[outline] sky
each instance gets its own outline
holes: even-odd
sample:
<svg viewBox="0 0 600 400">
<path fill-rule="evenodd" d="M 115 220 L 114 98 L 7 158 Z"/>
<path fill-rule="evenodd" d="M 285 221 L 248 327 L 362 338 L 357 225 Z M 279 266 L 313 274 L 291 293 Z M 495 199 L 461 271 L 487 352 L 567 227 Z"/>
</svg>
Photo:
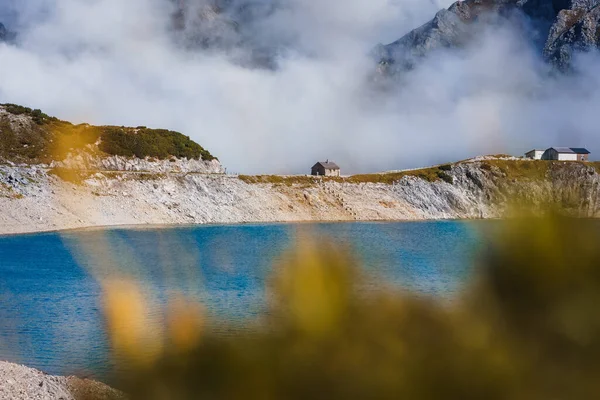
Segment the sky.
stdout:
<svg viewBox="0 0 600 400">
<path fill-rule="evenodd" d="M 529 149 L 555 146 L 585 147 L 600 151 L 600 136 L 596 133 L 600 100 L 599 57 L 590 53 L 576 59 L 576 75 L 552 77 L 535 48 L 511 27 L 499 25 L 482 30 L 477 40 L 464 50 L 435 53 L 393 87 L 383 90 L 374 89 L 371 80 L 376 67 L 370 53 L 378 43 L 390 43 L 433 17 L 438 10 L 452 3 L 444 0 L 287 0 L 280 8 L 251 25 L 249 33 L 255 42 L 278 48 L 275 68 L 258 68 L 239 62 L 247 44 L 236 44 L 221 51 L 192 48 L 183 44 L 172 31 L 173 3 L 169 0 L 3 0 L 0 5 L 0 21 L 19 33 L 17 44 L 0 44 L 0 101 L 26 105 L 73 122 L 166 128 L 183 132 L 209 150 L 233 173 L 306 174 L 317 160 L 335 160 L 346 173 L 373 172 L 431 165 L 486 154 L 511 153 L 519 156 Z"/>
</svg>

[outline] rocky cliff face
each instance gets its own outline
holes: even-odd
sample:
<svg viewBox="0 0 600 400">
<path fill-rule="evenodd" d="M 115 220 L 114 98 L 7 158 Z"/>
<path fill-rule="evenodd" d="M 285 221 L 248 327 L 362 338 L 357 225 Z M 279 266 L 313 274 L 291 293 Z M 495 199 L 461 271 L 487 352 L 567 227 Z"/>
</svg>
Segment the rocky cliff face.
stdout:
<svg viewBox="0 0 600 400">
<path fill-rule="evenodd" d="M 600 1 L 596 0 L 573 0 L 562 2 L 567 6 L 560 10 L 556 19 L 550 30 L 546 44 L 544 48 L 544 56 L 562 70 L 568 69 L 574 52 L 584 52 L 596 49 L 600 46 Z"/>
<path fill-rule="evenodd" d="M 15 38 L 15 34 L 7 29 L 1 22 L 0 24 L 0 42 L 4 42 L 13 40 Z"/>
<path fill-rule="evenodd" d="M 391 44 L 378 46 L 375 52 L 382 73 L 392 74 L 412 68 L 418 61 L 432 52 L 444 48 L 458 48 L 470 42 L 477 34 L 483 25 L 499 21 L 510 22 L 515 29 L 525 30 L 524 36 L 528 37 L 546 59 L 562 70 L 568 69 L 573 52 L 580 51 L 587 51 L 598 48 L 600 41 L 600 32 L 598 28 L 600 0 L 465 0 L 456 2 L 446 10 L 442 10 L 430 21 Z"/>
<path fill-rule="evenodd" d="M 172 17 L 172 24 L 176 39 L 187 48 L 221 52 L 225 51 L 233 61 L 247 67 L 276 68 L 276 57 L 279 46 L 273 38 L 266 42 L 264 37 L 258 37 L 256 26 L 270 16 L 279 5 L 279 0 L 212 0 L 208 1 L 188 0 L 168 0 L 175 3 L 175 11 Z"/>
<path fill-rule="evenodd" d="M 0 25 L 0 41 L 5 41 L 7 36 L 7 30 L 3 24 L 1 22 Z"/>
<path fill-rule="evenodd" d="M 149 157 L 143 158 L 108 155 L 100 156 L 84 152 L 79 152 L 74 154 L 70 154 L 67 158 L 61 161 L 53 161 L 49 164 L 49 168 L 63 168 L 76 170 L 99 171 L 116 171 L 139 172 L 162 173 L 191 173 L 220 174 L 224 173 L 224 168 L 218 160 L 201 160 L 182 158 L 171 158 L 163 160 L 154 159 Z"/>
<path fill-rule="evenodd" d="M 0 166 L 0 233 L 11 233 L 108 225 L 233 223 L 251 222 L 464 219 L 493 218 L 503 216 L 517 198 L 534 206 L 547 202 L 557 204 L 577 215 L 595 217 L 600 215 L 600 179 L 596 164 L 590 163 L 484 159 L 475 159 L 452 165 L 445 173 L 446 179 L 425 179 L 419 171 L 412 171 L 401 177 L 379 184 L 381 176 L 372 175 L 370 179 L 318 179 L 310 177 L 268 177 L 274 183 L 223 174 L 120 172 L 85 172 L 79 181 L 66 180 L 39 166 Z"/>
</svg>

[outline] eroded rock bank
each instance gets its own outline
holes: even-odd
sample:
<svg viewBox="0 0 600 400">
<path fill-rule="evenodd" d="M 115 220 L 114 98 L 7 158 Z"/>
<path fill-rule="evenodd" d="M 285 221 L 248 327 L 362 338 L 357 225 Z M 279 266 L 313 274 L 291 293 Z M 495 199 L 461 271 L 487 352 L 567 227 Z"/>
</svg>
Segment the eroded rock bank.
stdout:
<svg viewBox="0 0 600 400">
<path fill-rule="evenodd" d="M 33 165 L 18 166 L 0 165 L 0 232 L 6 234 L 112 225 L 240 223 L 256 222 L 406 220 L 495 218 L 503 216 L 514 198 L 524 199 L 533 205 L 552 201 L 583 216 L 596 217 L 600 211 L 598 199 L 600 176 L 594 163 L 536 161 L 512 159 L 479 158 L 437 168 L 386 174 L 375 174 L 323 180 L 304 176 L 289 176 L 243 177 L 221 174 L 176 172 L 160 173 L 149 171 L 79 171 L 76 176 L 63 176 L 54 170 Z"/>
</svg>

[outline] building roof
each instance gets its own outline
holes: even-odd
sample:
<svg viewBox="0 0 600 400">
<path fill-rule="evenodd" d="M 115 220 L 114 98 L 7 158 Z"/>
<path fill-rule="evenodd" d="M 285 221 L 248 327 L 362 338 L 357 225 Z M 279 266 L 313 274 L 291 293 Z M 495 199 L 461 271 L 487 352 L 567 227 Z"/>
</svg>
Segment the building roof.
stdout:
<svg viewBox="0 0 600 400">
<path fill-rule="evenodd" d="M 572 151 L 577 154 L 591 154 L 589 153 L 591 152 L 584 148 L 571 148 Z"/>
<path fill-rule="evenodd" d="M 550 148 L 553 149 L 559 153 L 574 154 L 590 154 L 590 153 L 587 149 L 583 148 L 578 148 L 558 147 L 554 147 Z"/>
<path fill-rule="evenodd" d="M 534 152 L 541 151 L 539 152 L 543 152 L 546 150 L 537 149 L 533 149 L 529 151 L 524 154 L 528 154 Z"/>
<path fill-rule="evenodd" d="M 320 165 L 322 166 L 326 169 L 333 170 L 339 170 L 340 168 L 336 163 L 328 161 L 324 162 L 317 162 L 314 167 L 318 166 L 316 165 Z"/>
<path fill-rule="evenodd" d="M 550 149 L 554 149 L 556 152 L 561 153 L 574 154 L 574 151 L 567 147 L 553 147 Z"/>
</svg>

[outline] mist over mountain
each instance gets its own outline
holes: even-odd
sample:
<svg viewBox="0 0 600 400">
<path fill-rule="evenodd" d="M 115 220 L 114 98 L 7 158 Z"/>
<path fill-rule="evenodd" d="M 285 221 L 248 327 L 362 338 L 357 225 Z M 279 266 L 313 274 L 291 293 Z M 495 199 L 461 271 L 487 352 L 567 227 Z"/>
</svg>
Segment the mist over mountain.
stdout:
<svg viewBox="0 0 600 400">
<path fill-rule="evenodd" d="M 4 24 L 0 23 L 0 42 L 12 41 L 15 37 L 16 36 L 14 32 L 12 32 L 5 27 Z"/>
<path fill-rule="evenodd" d="M 12 43 L 0 45 L 0 102 L 15 103 L 41 109 L 62 119 L 96 124 L 159 127 L 179 131 L 211 149 L 231 172 L 256 173 L 306 173 L 317 159 L 333 159 L 348 173 L 417 167 L 485 154 L 507 153 L 520 154 L 529 148 L 559 145 L 589 148 L 593 154 L 600 150 L 596 116 L 600 100 L 595 2 L 536 0 L 472 0 L 451 4 L 451 0 L 327 0 L 107 0 L 90 2 L 78 0 L 8 0 L 0 5 L 0 16 L 6 16 L 5 25 L 19 34 Z M 398 68 L 408 72 L 391 81 L 379 79 L 386 70 Z M 377 49 L 383 57 L 372 57 L 376 43 L 393 43 Z M 565 65 L 567 73 L 555 73 Z"/>
<path fill-rule="evenodd" d="M 191 50 L 197 50 L 228 53 L 231 60 L 243 66 L 253 68 L 277 68 L 277 53 L 285 51 L 285 38 L 273 36 L 267 37 L 263 34 L 266 30 L 260 25 L 266 23 L 281 6 L 279 0 L 223 0 L 205 1 L 183 0 L 169 0 L 174 3 L 175 9 L 172 15 L 172 25 L 175 39 L 178 43 Z"/>
<path fill-rule="evenodd" d="M 8 32 L 4 25 L 1 22 L 0 25 L 0 41 L 5 41 L 7 36 Z"/>
<path fill-rule="evenodd" d="M 546 44 L 544 48 L 544 56 L 562 70 L 568 69 L 572 59 L 576 52 L 588 52 L 593 50 L 597 50 L 600 45 L 600 1 L 594 0 L 565 0 L 561 1 L 555 1 L 555 4 L 560 5 L 561 9 L 553 25 L 550 30 Z"/>
<path fill-rule="evenodd" d="M 438 12 L 432 20 L 388 45 L 379 45 L 375 53 L 379 60 L 381 70 L 385 73 L 392 74 L 414 68 L 416 64 L 425 57 L 435 51 L 449 48 L 460 49 L 477 39 L 484 29 L 494 26 L 508 25 L 533 46 L 549 62 L 562 71 L 570 70 L 573 53 L 597 49 L 600 44 L 600 1 L 594 0 L 461 0 Z"/>
</svg>

